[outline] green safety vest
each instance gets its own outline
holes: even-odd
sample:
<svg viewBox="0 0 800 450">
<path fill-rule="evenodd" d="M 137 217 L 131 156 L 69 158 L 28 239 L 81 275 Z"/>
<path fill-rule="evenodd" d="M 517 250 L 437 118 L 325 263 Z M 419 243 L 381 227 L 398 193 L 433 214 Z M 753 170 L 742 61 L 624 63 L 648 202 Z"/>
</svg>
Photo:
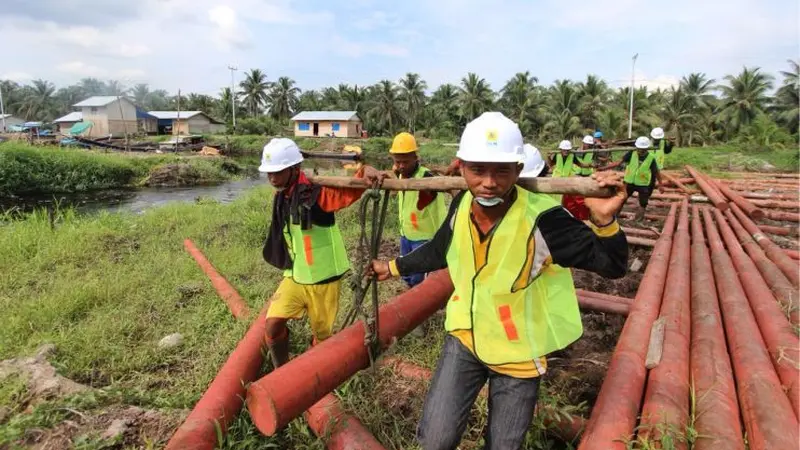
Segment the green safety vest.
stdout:
<svg viewBox="0 0 800 450">
<path fill-rule="evenodd" d="M 630 185 L 641 186 L 650 186 L 652 178 L 651 165 L 655 158 L 654 151 L 649 151 L 643 162 L 640 165 L 638 152 L 633 151 L 631 155 L 631 158 L 626 167 L 624 178 L 624 182 Z"/>
<path fill-rule="evenodd" d="M 309 230 L 303 230 L 300 224 L 287 224 L 284 228 L 283 232 L 292 261 L 292 268 L 284 271 L 284 277 L 290 277 L 299 284 L 315 284 L 343 274 L 349 270 L 349 261 L 343 240 L 337 223 L 327 227 L 314 225 Z"/>
<path fill-rule="evenodd" d="M 658 147 L 655 151 L 655 155 L 657 164 L 659 170 L 662 170 L 664 165 L 665 159 L 665 151 L 666 139 L 661 139 L 659 143 Z"/>
<path fill-rule="evenodd" d="M 400 235 L 412 241 L 422 241 L 432 239 L 434 235 L 446 218 L 447 212 L 444 196 L 440 194 L 436 196 L 433 202 L 421 210 L 416 209 L 419 197 L 419 191 L 400 191 L 398 194 L 398 202 Z M 413 178 L 421 179 L 430 171 L 426 168 L 421 166 L 414 173 Z"/>
<path fill-rule="evenodd" d="M 574 165 L 574 159 L 575 155 L 571 153 L 567 156 L 566 161 L 563 157 L 561 153 L 556 153 L 556 166 L 553 172 L 552 178 L 563 177 L 568 177 L 579 173 L 578 167 Z"/>
<path fill-rule="evenodd" d="M 467 190 L 458 206 L 454 220 L 452 240 L 446 256 L 454 291 L 447 304 L 445 326 L 448 332 L 471 328 L 475 353 L 479 360 L 491 365 L 526 362 L 566 347 L 582 335 L 582 326 L 573 279 L 569 270 L 549 262 L 549 258 L 538 258 L 534 239 L 538 217 L 541 213 L 559 206 L 549 195 L 531 193 L 515 186 L 517 198 L 488 239 L 488 253 L 484 267 L 475 267 L 475 258 L 470 226 L 470 212 L 473 196 Z M 534 264 L 543 264 L 535 274 Z"/>
<path fill-rule="evenodd" d="M 585 165 L 592 166 L 594 153 L 586 153 L 582 158 L 578 156 L 578 160 Z M 579 174 L 583 176 L 589 176 L 595 171 L 591 166 L 587 168 L 579 168 Z"/>
</svg>

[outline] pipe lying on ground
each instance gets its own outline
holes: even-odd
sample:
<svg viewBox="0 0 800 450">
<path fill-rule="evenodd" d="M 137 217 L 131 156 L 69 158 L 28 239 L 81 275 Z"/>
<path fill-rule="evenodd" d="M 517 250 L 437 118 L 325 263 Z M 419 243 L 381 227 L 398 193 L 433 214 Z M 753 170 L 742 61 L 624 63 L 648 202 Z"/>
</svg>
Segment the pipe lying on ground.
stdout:
<svg viewBox="0 0 800 450">
<path fill-rule="evenodd" d="M 634 236 L 626 236 L 627 242 L 630 245 L 636 246 L 651 247 L 655 246 L 656 241 L 652 239 L 648 239 Z"/>
<path fill-rule="evenodd" d="M 711 248 L 712 265 L 717 283 L 717 287 L 728 346 L 730 351 L 741 411 L 750 449 L 755 450 L 788 449 L 795 448 L 798 441 L 797 420 L 787 397 L 781 388 L 781 383 L 776 373 L 757 324 L 752 312 L 730 256 L 726 251 L 708 210 L 704 208 L 703 213 L 708 241 Z"/>
<path fill-rule="evenodd" d="M 703 174 L 692 167 L 686 164 L 685 168 L 696 181 L 697 184 L 703 192 L 717 208 L 723 211 L 729 207 L 726 200 L 713 184 L 706 179 Z"/>
<path fill-rule="evenodd" d="M 633 435 L 644 389 L 646 374 L 645 364 L 651 327 L 659 314 L 671 252 L 677 204 L 671 208 L 661 234 L 653 251 L 637 292 L 631 311 L 624 325 L 613 354 L 607 372 L 580 443 L 579 450 L 626 450 L 625 442 Z"/>
<path fill-rule="evenodd" d="M 795 237 L 800 234 L 797 227 L 783 227 L 771 226 L 759 224 L 758 227 L 763 231 L 770 234 L 782 236 L 791 236 Z"/>
<path fill-rule="evenodd" d="M 580 296 L 589 297 L 598 299 L 603 300 L 614 303 L 620 303 L 630 305 L 633 303 L 634 299 L 602 293 L 580 289 L 576 289 L 576 293 Z"/>
<path fill-rule="evenodd" d="M 796 210 L 800 209 L 800 202 L 794 201 L 770 200 L 765 200 L 755 199 L 749 201 L 754 205 L 760 207 L 777 209 Z"/>
<path fill-rule="evenodd" d="M 652 441 L 661 442 L 665 436 L 676 432 L 683 433 L 688 423 L 690 405 L 689 400 L 690 387 L 689 370 L 690 327 L 691 323 L 690 308 L 690 244 L 688 211 L 689 207 L 688 199 L 683 199 L 677 228 L 674 234 L 669 266 L 666 276 L 666 284 L 669 288 L 664 291 L 661 308 L 660 316 L 665 322 L 662 356 L 659 364 L 649 372 L 640 423 L 639 434 L 646 436 Z M 676 439 L 673 435 L 671 439 L 678 450 L 687 448 L 686 440 Z"/>
<path fill-rule="evenodd" d="M 695 426 L 698 437 L 693 446 L 693 450 L 716 450 L 721 449 L 744 450 L 743 436 L 739 419 L 740 415 L 729 355 L 727 348 L 710 257 L 706 245 L 698 207 L 694 205 L 692 216 L 691 271 L 691 344 L 690 354 L 691 376 L 694 384 L 695 412 Z"/>
<path fill-rule="evenodd" d="M 247 391 L 247 405 L 253 422 L 262 433 L 270 436 L 359 371 L 370 366 L 368 351 L 364 344 L 365 328 L 362 320 L 324 341 L 250 385 Z M 447 270 L 440 270 L 428 276 L 424 282 L 397 296 L 379 309 L 379 338 L 381 348 L 386 348 L 396 339 L 404 336 L 446 304 L 453 290 L 453 285 Z"/>
<path fill-rule="evenodd" d="M 800 253 L 796 250 L 787 249 L 783 249 L 784 252 L 791 258 L 795 260 L 800 260 Z"/>
<path fill-rule="evenodd" d="M 621 227 L 626 236 L 628 235 L 640 237 L 644 238 L 657 239 L 659 235 L 658 233 L 652 230 L 643 229 L 627 227 Z"/>
<path fill-rule="evenodd" d="M 339 401 L 334 394 L 329 393 L 307 411 L 304 415 L 310 427 L 316 436 L 325 441 L 327 450 L 386 450 L 357 418 L 347 413 L 343 410 Z"/>
<path fill-rule="evenodd" d="M 797 223 L 800 223 L 800 214 L 796 213 L 789 212 L 768 210 L 764 210 L 766 218 L 777 221 L 789 221 Z"/>
<path fill-rule="evenodd" d="M 751 199 L 764 200 L 771 200 L 769 199 L 777 200 L 800 201 L 797 194 L 774 193 L 772 192 L 763 192 L 741 191 L 737 191 L 738 194 L 745 198 Z"/>
<path fill-rule="evenodd" d="M 666 179 L 674 185 L 678 187 L 680 190 L 686 194 L 691 194 L 691 190 L 687 187 L 678 179 L 667 173 L 663 172 L 662 173 L 664 178 Z"/>
<path fill-rule="evenodd" d="M 757 207 L 755 203 L 757 201 L 750 201 L 744 198 L 735 192 L 723 183 L 717 183 L 713 181 L 709 182 L 720 191 L 726 197 L 732 202 L 739 206 L 748 216 L 755 220 L 760 220 L 765 216 L 764 211 Z"/>
<path fill-rule="evenodd" d="M 667 216 L 659 214 L 652 214 L 646 213 L 644 217 L 648 220 L 661 221 L 665 221 L 667 218 Z M 635 213 L 628 211 L 623 211 L 617 215 L 622 218 L 629 219 L 635 219 Z"/>
<path fill-rule="evenodd" d="M 578 294 L 577 296 L 580 309 L 596 312 L 621 315 L 625 317 L 629 316 L 630 305 L 621 302 L 611 301 L 589 296 Z"/>
<path fill-rule="evenodd" d="M 223 276 L 219 274 L 213 266 L 205 257 L 190 239 L 184 239 L 184 246 L 210 280 L 212 284 L 222 299 L 228 306 L 234 317 L 238 319 L 246 319 L 249 315 L 249 310 L 244 300 Z"/>
<path fill-rule="evenodd" d="M 745 252 L 721 212 L 715 211 L 717 225 L 732 260 L 764 341 L 772 359 L 773 364 L 791 404 L 796 416 L 800 415 L 800 371 L 795 365 L 799 361 L 792 361 L 793 357 L 787 355 L 796 353 L 800 347 L 800 343 L 784 313 L 781 309 L 773 293 L 759 273 L 758 269 Z"/>
<path fill-rule="evenodd" d="M 777 300 L 788 315 L 790 322 L 794 325 L 800 325 L 800 294 L 783 273 L 767 256 L 763 250 L 752 238 L 747 232 L 733 213 L 729 210 L 724 213 L 731 227 L 742 245 L 750 257 Z"/>
<path fill-rule="evenodd" d="M 563 194 L 580 195 L 586 197 L 610 197 L 616 194 L 612 188 L 600 187 L 596 181 L 587 177 L 568 177 L 566 178 L 520 178 L 518 182 L 519 186 L 532 192 L 552 194 Z M 398 191 L 419 190 L 442 191 L 467 190 L 466 183 L 462 177 L 439 177 L 400 179 L 387 179 L 382 182 L 381 189 Z M 317 185 L 344 188 L 359 188 L 364 189 L 372 187 L 368 180 L 360 178 L 329 176 L 312 176 L 308 179 Z"/>
<path fill-rule="evenodd" d="M 751 220 L 734 204 L 731 208 L 741 224 L 753 238 L 762 248 L 766 254 L 781 270 L 796 289 L 800 284 L 800 275 L 798 272 L 797 264 L 784 252 L 766 236 L 762 232 L 755 223 Z"/>
</svg>

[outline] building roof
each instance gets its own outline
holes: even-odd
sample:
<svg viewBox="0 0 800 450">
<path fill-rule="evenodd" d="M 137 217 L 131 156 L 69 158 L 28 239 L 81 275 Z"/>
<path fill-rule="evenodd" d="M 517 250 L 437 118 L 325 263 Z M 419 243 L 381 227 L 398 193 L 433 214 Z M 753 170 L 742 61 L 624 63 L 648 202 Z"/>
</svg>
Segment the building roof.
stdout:
<svg viewBox="0 0 800 450">
<path fill-rule="evenodd" d="M 305 111 L 297 114 L 290 120 L 294 121 L 360 121 L 356 111 Z"/>
<path fill-rule="evenodd" d="M 13 114 L 0 114 L 0 119 L 6 119 L 14 117 Z"/>
<path fill-rule="evenodd" d="M 208 118 L 211 123 L 219 124 L 224 123 L 201 111 L 149 111 L 148 114 L 160 120 L 176 120 L 180 117 L 181 120 L 189 119 L 198 115 L 202 115 Z"/>
<path fill-rule="evenodd" d="M 130 100 L 123 96 L 93 96 L 73 105 L 75 107 L 100 107 L 105 106 L 117 100 L 118 98 L 130 101 Z"/>
<path fill-rule="evenodd" d="M 82 121 L 82 112 L 78 111 L 76 112 L 71 112 L 53 121 L 53 123 L 72 122 L 77 122 Z"/>
</svg>

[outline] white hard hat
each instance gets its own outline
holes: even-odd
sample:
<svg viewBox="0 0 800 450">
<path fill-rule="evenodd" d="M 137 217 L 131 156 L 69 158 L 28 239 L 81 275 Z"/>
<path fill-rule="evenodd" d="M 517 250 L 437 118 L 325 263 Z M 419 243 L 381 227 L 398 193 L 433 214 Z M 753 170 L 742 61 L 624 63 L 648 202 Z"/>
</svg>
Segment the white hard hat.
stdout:
<svg viewBox="0 0 800 450">
<path fill-rule="evenodd" d="M 559 144 L 559 149 L 562 150 L 572 150 L 572 145 L 570 141 L 568 140 L 562 140 Z"/>
<path fill-rule="evenodd" d="M 461 137 L 456 157 L 466 162 L 479 162 L 518 163 L 522 162 L 524 156 L 522 135 L 517 125 L 512 121 L 499 112 L 486 112 L 466 125 Z"/>
<path fill-rule="evenodd" d="M 524 144 L 524 166 L 520 176 L 522 178 L 533 178 L 538 176 L 545 166 L 545 162 L 539 150 L 535 146 L 528 144 Z"/>
<path fill-rule="evenodd" d="M 286 138 L 274 138 L 267 144 L 263 148 L 261 164 L 258 170 L 261 172 L 270 173 L 278 172 L 287 168 L 301 163 L 303 159 L 299 148 L 293 140 Z"/>
<path fill-rule="evenodd" d="M 644 136 L 641 136 L 636 139 L 635 143 L 635 147 L 639 149 L 648 149 L 652 146 L 650 139 Z"/>
<path fill-rule="evenodd" d="M 590 135 L 585 135 L 582 140 L 583 144 L 592 145 L 594 144 L 594 138 Z"/>
<path fill-rule="evenodd" d="M 659 127 L 657 127 L 652 130 L 650 134 L 653 139 L 663 139 L 665 135 L 663 129 Z"/>
</svg>

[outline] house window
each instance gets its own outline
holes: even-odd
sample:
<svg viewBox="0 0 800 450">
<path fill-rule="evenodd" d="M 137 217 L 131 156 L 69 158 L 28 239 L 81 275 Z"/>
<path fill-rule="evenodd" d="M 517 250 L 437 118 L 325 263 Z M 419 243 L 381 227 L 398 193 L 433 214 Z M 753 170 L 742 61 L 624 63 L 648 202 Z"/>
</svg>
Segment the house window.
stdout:
<svg viewBox="0 0 800 450">
<path fill-rule="evenodd" d="M 310 124 L 308 123 L 298 123 L 298 130 L 301 131 L 309 131 L 310 129 Z"/>
<path fill-rule="evenodd" d="M 339 131 L 340 131 L 340 124 L 338 123 L 333 123 L 332 126 L 332 131 L 336 132 Z"/>
<path fill-rule="evenodd" d="M 90 110 L 91 113 L 96 113 L 98 112 L 98 108 L 96 107 L 91 107 Z"/>
</svg>

